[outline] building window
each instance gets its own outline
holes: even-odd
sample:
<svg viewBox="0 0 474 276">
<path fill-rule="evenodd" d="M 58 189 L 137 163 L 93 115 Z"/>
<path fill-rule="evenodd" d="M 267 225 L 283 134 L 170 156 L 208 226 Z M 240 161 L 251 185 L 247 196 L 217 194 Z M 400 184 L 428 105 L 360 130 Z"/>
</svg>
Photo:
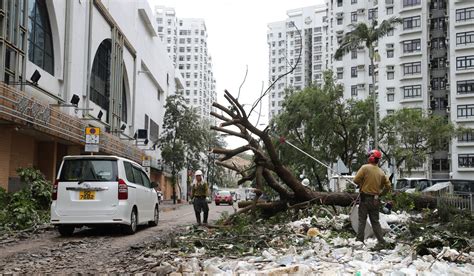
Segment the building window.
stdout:
<svg viewBox="0 0 474 276">
<path fill-rule="evenodd" d="M 338 68 L 337 71 L 337 79 L 343 79 L 343 68 Z"/>
<path fill-rule="evenodd" d="M 351 53 L 351 59 L 357 59 L 357 50 L 352 50 Z"/>
<path fill-rule="evenodd" d="M 474 116 L 474 104 L 469 104 L 471 105 L 458 105 L 457 108 L 457 117 L 460 118 L 469 118 Z"/>
<path fill-rule="evenodd" d="M 394 50 L 393 49 L 389 49 L 388 51 L 387 49 L 387 58 L 393 58 L 394 56 Z"/>
<path fill-rule="evenodd" d="M 466 129 L 466 130 L 460 133 L 457 138 L 458 140 L 458 142 L 474 142 L 474 129 Z"/>
<path fill-rule="evenodd" d="M 407 63 L 403 64 L 404 75 L 409 75 L 420 74 L 421 72 L 421 62 L 416 62 L 412 63 Z"/>
<path fill-rule="evenodd" d="M 337 25 L 342 25 L 343 23 L 343 18 L 341 17 L 339 18 L 337 18 Z"/>
<path fill-rule="evenodd" d="M 394 71 L 387 71 L 387 80 L 393 80 L 394 78 Z"/>
<path fill-rule="evenodd" d="M 414 85 L 412 86 L 406 86 L 402 87 L 403 92 L 404 94 L 404 98 L 412 98 L 421 97 L 421 85 Z"/>
<path fill-rule="evenodd" d="M 357 86 L 358 85 L 352 85 L 351 88 L 351 95 L 352 97 L 356 97 L 358 95 Z"/>
<path fill-rule="evenodd" d="M 421 0 L 403 0 L 403 7 L 409 7 L 419 5 L 421 2 Z"/>
<path fill-rule="evenodd" d="M 357 76 L 357 66 L 353 67 L 351 67 L 351 78 L 356 78 Z"/>
<path fill-rule="evenodd" d="M 448 159 L 433 159 L 432 162 L 432 170 L 435 171 L 449 171 L 449 167 L 450 168 Z"/>
<path fill-rule="evenodd" d="M 403 52 L 406 53 L 411 53 L 421 51 L 421 39 L 417 39 L 413 40 L 403 41 Z"/>
<path fill-rule="evenodd" d="M 128 112 L 127 99 L 127 95 L 126 91 L 127 87 L 125 78 L 123 78 L 122 85 L 122 94 L 121 113 L 121 120 L 126 123 L 127 123 L 128 118 L 127 114 Z"/>
<path fill-rule="evenodd" d="M 446 79 L 444 78 L 433 78 L 431 81 L 431 85 L 433 90 L 442 90 L 446 88 Z"/>
<path fill-rule="evenodd" d="M 29 11 L 29 26 L 28 42 L 29 40 L 28 56 L 29 60 L 52 75 L 54 75 L 54 56 L 51 31 L 46 4 L 44 0 L 30 0 L 29 3 L 30 10 Z"/>
<path fill-rule="evenodd" d="M 456 9 L 456 21 L 464 21 L 472 19 L 474 19 L 474 7 L 468 7 L 470 8 Z"/>
<path fill-rule="evenodd" d="M 357 22 L 357 12 L 351 12 L 351 21 L 352 23 Z"/>
<path fill-rule="evenodd" d="M 343 0 L 337 0 L 337 7 L 342 7 L 343 5 Z"/>
<path fill-rule="evenodd" d="M 460 94 L 470 94 L 474 93 L 474 78 L 473 80 L 457 81 L 457 93 Z"/>
<path fill-rule="evenodd" d="M 369 9 L 368 12 L 368 20 L 376 20 L 378 16 L 378 8 L 372 8 L 374 9 Z"/>
<path fill-rule="evenodd" d="M 110 39 L 106 39 L 100 44 L 95 56 L 94 60 L 91 74 L 90 87 L 90 100 L 98 105 L 103 109 L 108 111 L 109 107 L 110 85 L 110 71 L 111 49 L 111 43 Z M 109 117 L 107 112 L 107 122 Z"/>
<path fill-rule="evenodd" d="M 387 7 L 386 10 L 386 14 L 389 15 L 393 14 L 393 10 L 394 12 L 393 7 Z"/>
<path fill-rule="evenodd" d="M 474 67 L 474 55 L 470 56 L 466 56 L 458 57 L 456 59 L 456 68 L 459 70 L 473 69 Z"/>
<path fill-rule="evenodd" d="M 403 28 L 404 30 L 416 28 L 421 26 L 421 16 L 413 16 L 415 17 L 411 17 L 405 18 L 403 20 Z"/>
<path fill-rule="evenodd" d="M 438 29 L 442 30 L 445 29 L 446 25 L 446 23 L 445 18 L 438 18 L 436 19 L 432 19 L 431 22 L 431 29 L 433 30 Z"/>
<path fill-rule="evenodd" d="M 387 110 L 387 115 L 392 115 L 396 112 L 392 109 L 387 109 L 386 112 Z"/>
<path fill-rule="evenodd" d="M 394 90 L 390 91 L 392 90 L 388 90 L 387 93 L 387 102 L 394 102 L 395 95 L 393 91 Z"/>
<path fill-rule="evenodd" d="M 474 168 L 474 154 L 459 154 L 458 157 L 458 167 L 463 168 Z"/>
<path fill-rule="evenodd" d="M 474 31 L 469 31 L 471 32 L 465 32 L 457 33 L 456 36 L 456 45 L 462 45 L 473 44 L 474 42 Z"/>
<path fill-rule="evenodd" d="M 351 4 L 357 4 L 357 0 L 351 0 Z"/>
<path fill-rule="evenodd" d="M 370 65 L 369 66 L 369 76 L 372 76 L 374 70 L 373 70 L 375 66 L 374 64 L 374 66 Z"/>
</svg>

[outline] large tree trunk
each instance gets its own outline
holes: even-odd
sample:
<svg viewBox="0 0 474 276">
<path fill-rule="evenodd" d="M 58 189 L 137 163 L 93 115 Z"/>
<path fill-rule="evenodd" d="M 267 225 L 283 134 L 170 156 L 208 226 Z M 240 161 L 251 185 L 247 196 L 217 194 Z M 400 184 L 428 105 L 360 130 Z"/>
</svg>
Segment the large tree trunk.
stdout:
<svg viewBox="0 0 474 276">
<path fill-rule="evenodd" d="M 312 195 L 313 196 L 310 200 L 306 201 L 308 204 L 327 205 L 332 205 L 344 207 L 350 206 L 357 202 L 358 194 L 352 193 L 334 192 L 330 193 L 326 192 L 313 192 Z M 431 196 L 423 196 L 421 195 L 414 198 L 415 210 L 421 210 L 425 208 L 429 208 L 432 209 L 436 208 L 437 204 L 436 198 Z M 274 206 L 266 202 L 260 201 L 257 203 L 257 207 L 264 209 Z M 298 200 L 292 201 L 282 200 L 278 202 L 284 202 L 288 207 L 297 204 L 304 203 Z M 244 208 L 254 203 L 251 201 L 241 201 L 237 204 L 239 208 Z"/>
</svg>

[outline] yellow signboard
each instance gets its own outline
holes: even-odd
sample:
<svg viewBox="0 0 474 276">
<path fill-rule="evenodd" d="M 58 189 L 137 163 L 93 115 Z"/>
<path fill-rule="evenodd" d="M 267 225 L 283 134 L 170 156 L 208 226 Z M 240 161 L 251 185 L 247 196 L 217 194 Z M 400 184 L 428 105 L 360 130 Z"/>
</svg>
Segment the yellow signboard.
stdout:
<svg viewBox="0 0 474 276">
<path fill-rule="evenodd" d="M 86 127 L 86 135 L 100 135 L 100 128 L 96 127 Z"/>
</svg>

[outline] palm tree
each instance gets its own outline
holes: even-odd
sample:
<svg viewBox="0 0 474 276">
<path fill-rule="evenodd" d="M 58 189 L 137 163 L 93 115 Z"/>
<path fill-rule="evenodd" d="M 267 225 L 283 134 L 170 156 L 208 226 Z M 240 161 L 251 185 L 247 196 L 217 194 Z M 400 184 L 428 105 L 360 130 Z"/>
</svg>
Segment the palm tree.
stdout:
<svg viewBox="0 0 474 276">
<path fill-rule="evenodd" d="M 381 38 L 387 35 L 391 31 L 395 29 L 395 25 L 402 22 L 402 20 L 398 18 L 393 17 L 387 20 L 383 20 L 381 24 L 377 26 L 377 21 L 373 19 L 371 27 L 365 23 L 351 24 L 352 30 L 351 32 L 345 34 L 341 43 L 335 54 L 335 59 L 343 58 L 342 56 L 352 51 L 357 49 L 360 45 L 365 44 L 365 46 L 369 51 L 369 55 L 372 71 L 372 93 L 374 108 L 374 147 L 378 148 L 377 112 L 377 102 L 375 90 L 375 74 L 374 61 L 375 55 L 374 44 Z"/>
</svg>

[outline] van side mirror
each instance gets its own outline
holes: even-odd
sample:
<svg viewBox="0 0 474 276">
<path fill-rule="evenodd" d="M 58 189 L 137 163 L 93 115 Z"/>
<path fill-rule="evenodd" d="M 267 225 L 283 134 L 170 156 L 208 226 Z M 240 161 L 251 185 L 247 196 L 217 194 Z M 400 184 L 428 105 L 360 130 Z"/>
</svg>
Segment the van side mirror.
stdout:
<svg viewBox="0 0 474 276">
<path fill-rule="evenodd" d="M 151 182 L 151 187 L 153 188 L 157 188 L 158 186 L 159 185 L 155 182 Z"/>
</svg>

